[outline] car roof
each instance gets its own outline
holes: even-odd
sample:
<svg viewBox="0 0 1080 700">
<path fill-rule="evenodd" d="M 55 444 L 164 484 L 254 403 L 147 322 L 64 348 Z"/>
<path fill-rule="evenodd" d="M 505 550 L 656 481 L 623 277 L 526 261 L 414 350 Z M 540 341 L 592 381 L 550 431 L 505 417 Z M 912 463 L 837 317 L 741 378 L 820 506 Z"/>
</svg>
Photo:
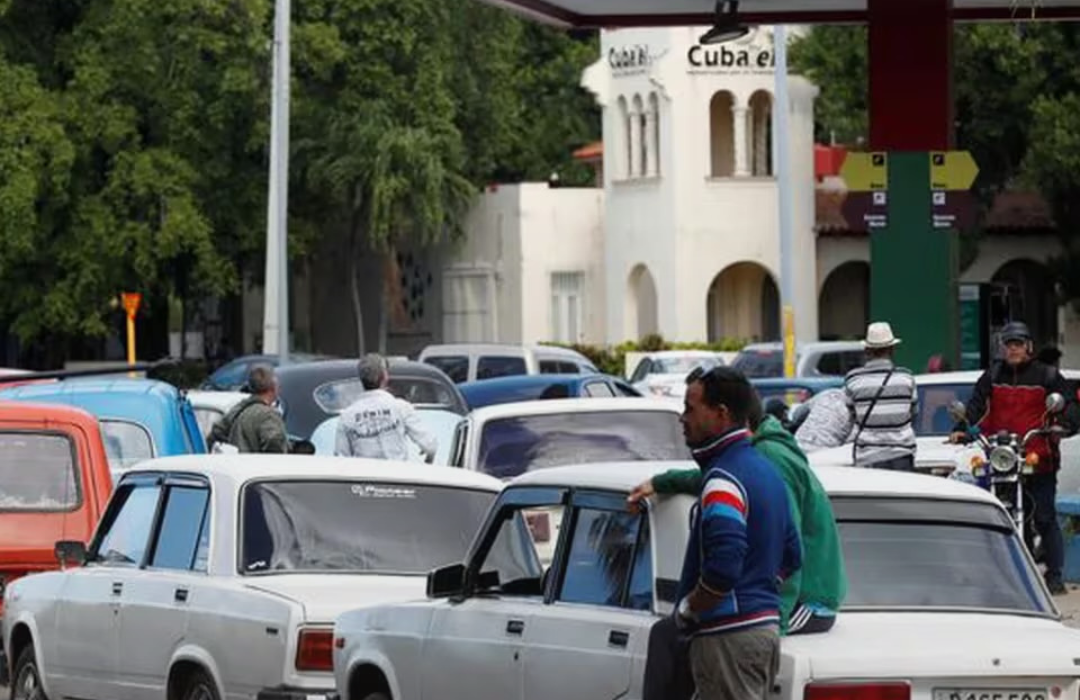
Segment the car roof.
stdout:
<svg viewBox="0 0 1080 700">
<path fill-rule="evenodd" d="M 645 397 L 599 397 L 595 398 L 567 398 L 526 401 L 492 405 L 474 409 L 471 413 L 475 421 L 481 421 L 511 417 L 579 412 L 652 411 L 672 412 L 681 414 L 682 406 L 680 401 Z"/>
<path fill-rule="evenodd" d="M 194 408 L 212 407 L 217 409 L 226 410 L 239 403 L 251 397 L 250 393 L 235 391 L 197 390 L 189 390 L 186 395 Z"/>
<path fill-rule="evenodd" d="M 514 375 L 464 382 L 457 385 L 463 393 L 470 392 L 481 392 L 487 390 L 497 390 L 509 387 L 520 387 L 543 386 L 559 383 L 570 384 L 576 384 L 586 381 L 594 381 L 608 379 L 625 383 L 624 379 L 604 374 L 544 373 L 546 374 Z"/>
<path fill-rule="evenodd" d="M 172 385 L 162 381 L 152 379 L 126 378 L 72 378 L 57 382 L 22 385 L 6 389 L 0 384 L 0 390 L 5 398 L 27 398 L 63 395 L 90 394 L 151 394 L 170 399 L 180 392 Z"/>
<path fill-rule="evenodd" d="M 249 454 L 211 454 L 170 456 L 140 462 L 136 468 L 125 471 L 124 476 L 149 472 L 166 472 L 204 475 L 216 483 L 231 483 L 237 487 L 251 480 L 276 479 L 316 480 L 349 477 L 370 481 L 451 486 L 496 491 L 502 490 L 503 481 L 476 471 L 456 468 L 390 460 L 313 455 Z"/>
<path fill-rule="evenodd" d="M 291 364 L 277 368 L 276 373 L 280 376 L 317 376 L 324 375 L 329 378 L 336 379 L 345 379 L 358 378 L 358 357 L 348 359 L 330 359 L 304 363 Z M 417 376 L 445 378 L 445 374 L 434 366 L 420 362 L 396 358 L 388 358 L 388 365 L 392 375 L 400 377 L 409 376 Z"/>
<path fill-rule="evenodd" d="M 837 466 L 833 467 L 813 467 L 814 472 L 830 496 L 847 496 L 870 495 L 906 497 L 946 498 L 975 501 L 996 504 L 997 500 L 986 490 L 955 480 L 931 475 L 884 470 Z M 669 469 L 698 468 L 695 462 L 679 460 L 595 463 L 546 468 L 528 472 L 509 481 L 507 486 L 570 486 L 627 492 L 653 476 Z"/>
<path fill-rule="evenodd" d="M 449 343 L 427 345 L 421 352 L 425 356 L 436 354 L 499 354 L 516 353 L 522 355 L 527 351 L 578 360 L 587 359 L 584 355 L 571 349 L 553 345 L 535 344 L 463 343 Z"/>
<path fill-rule="evenodd" d="M 789 386 L 802 386 L 818 388 L 831 388 L 843 386 L 845 377 L 839 376 L 804 376 L 802 377 L 759 377 L 749 378 L 750 383 L 755 387 L 768 388 L 777 388 Z"/>
<path fill-rule="evenodd" d="M 41 420 L 52 421 L 66 421 L 94 431 L 99 429 L 98 418 L 87 410 L 77 406 L 61 403 L 32 402 L 0 400 L 0 418 L 32 422 Z"/>
</svg>

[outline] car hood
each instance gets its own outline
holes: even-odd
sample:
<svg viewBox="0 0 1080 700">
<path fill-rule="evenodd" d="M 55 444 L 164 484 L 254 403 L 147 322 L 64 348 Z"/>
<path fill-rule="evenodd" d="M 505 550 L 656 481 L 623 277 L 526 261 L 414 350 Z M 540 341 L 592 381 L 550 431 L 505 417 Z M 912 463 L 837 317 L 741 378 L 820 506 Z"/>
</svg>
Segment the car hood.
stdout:
<svg viewBox="0 0 1080 700">
<path fill-rule="evenodd" d="M 827 634 L 786 637 L 783 642 L 784 654 L 805 658 L 815 679 L 850 677 L 854 668 L 863 677 L 896 676 L 898 672 L 908 676 L 923 677 L 1050 676 L 1075 675 L 1074 659 L 1080 658 L 1080 630 L 1070 629 L 1057 620 L 1009 614 L 959 613 L 877 613 L 841 612 L 834 627 Z"/>
<path fill-rule="evenodd" d="M 979 452 L 977 447 L 947 443 L 945 436 L 916 437 L 916 466 L 927 467 L 941 465 L 955 465 L 968 464 L 970 456 Z M 811 451 L 807 454 L 810 466 L 852 466 L 852 450 L 851 443 L 836 447 Z"/>
<path fill-rule="evenodd" d="M 426 597 L 426 575 L 330 574 L 270 574 L 252 578 L 244 584 L 247 588 L 261 591 L 293 600 L 303 606 L 305 621 L 313 623 L 332 623 L 342 612 L 364 606 L 401 602 Z"/>
</svg>

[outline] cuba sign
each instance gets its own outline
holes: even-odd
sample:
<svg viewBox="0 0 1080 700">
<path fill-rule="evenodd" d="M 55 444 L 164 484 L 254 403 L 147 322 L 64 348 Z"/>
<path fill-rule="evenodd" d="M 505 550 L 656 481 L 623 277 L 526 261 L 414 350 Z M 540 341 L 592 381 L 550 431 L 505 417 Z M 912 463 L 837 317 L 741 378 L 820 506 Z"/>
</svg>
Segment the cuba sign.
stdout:
<svg viewBox="0 0 1080 700">
<path fill-rule="evenodd" d="M 647 68 L 651 63 L 651 58 L 647 46 L 643 44 L 629 46 L 613 47 L 608 51 L 608 62 L 614 73 L 643 69 Z"/>
<path fill-rule="evenodd" d="M 769 73 L 775 69 L 775 55 L 771 47 L 758 46 L 734 47 L 722 44 L 715 46 L 694 45 L 688 50 L 687 59 L 692 71 L 713 71 L 735 73 Z"/>
</svg>

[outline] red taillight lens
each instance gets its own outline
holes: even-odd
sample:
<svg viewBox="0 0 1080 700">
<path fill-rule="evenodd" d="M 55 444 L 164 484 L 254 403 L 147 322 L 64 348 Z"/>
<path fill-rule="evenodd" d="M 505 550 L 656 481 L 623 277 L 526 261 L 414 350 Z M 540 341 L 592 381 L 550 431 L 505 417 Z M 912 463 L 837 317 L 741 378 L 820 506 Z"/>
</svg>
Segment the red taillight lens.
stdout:
<svg viewBox="0 0 1080 700">
<path fill-rule="evenodd" d="M 910 700 L 911 694 L 910 685 L 905 683 L 812 683 L 806 686 L 804 692 L 804 700 Z"/>
<path fill-rule="evenodd" d="M 331 630 L 323 630 L 308 629 L 299 631 L 296 664 L 297 671 L 333 671 L 332 649 L 333 645 L 333 635 Z"/>
</svg>

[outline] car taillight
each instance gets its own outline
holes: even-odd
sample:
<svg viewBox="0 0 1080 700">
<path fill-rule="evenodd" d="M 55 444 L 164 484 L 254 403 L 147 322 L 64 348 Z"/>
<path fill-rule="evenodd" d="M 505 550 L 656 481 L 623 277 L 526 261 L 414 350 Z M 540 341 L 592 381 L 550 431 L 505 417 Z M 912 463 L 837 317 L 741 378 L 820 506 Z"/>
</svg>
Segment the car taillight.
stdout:
<svg viewBox="0 0 1080 700">
<path fill-rule="evenodd" d="M 333 634 L 331 630 L 304 629 L 299 632 L 296 660 L 295 666 L 298 671 L 333 671 L 332 649 L 333 645 Z"/>
<path fill-rule="evenodd" d="M 886 683 L 811 683 L 806 686 L 804 692 L 804 700 L 910 700 L 911 695 L 910 684 L 901 682 L 888 682 Z"/>
</svg>

